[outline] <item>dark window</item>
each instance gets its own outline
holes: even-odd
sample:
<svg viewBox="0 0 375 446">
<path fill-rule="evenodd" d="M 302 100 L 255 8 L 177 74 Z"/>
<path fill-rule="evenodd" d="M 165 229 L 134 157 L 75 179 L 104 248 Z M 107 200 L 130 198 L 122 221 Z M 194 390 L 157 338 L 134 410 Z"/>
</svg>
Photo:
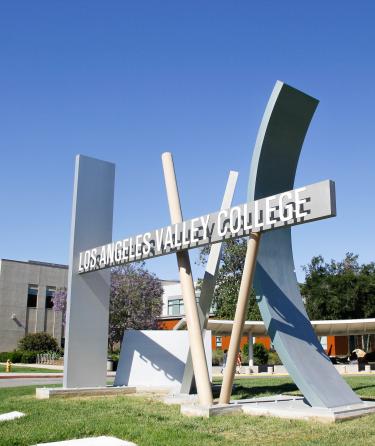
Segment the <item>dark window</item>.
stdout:
<svg viewBox="0 0 375 446">
<path fill-rule="evenodd" d="M 46 308 L 48 309 L 52 309 L 53 307 L 53 303 L 52 299 L 53 299 L 56 288 L 54 287 L 47 287 L 46 294 Z"/>
<path fill-rule="evenodd" d="M 38 287 L 37 285 L 29 285 L 28 287 L 27 306 L 29 308 L 35 308 L 37 307 L 37 303 Z"/>
</svg>

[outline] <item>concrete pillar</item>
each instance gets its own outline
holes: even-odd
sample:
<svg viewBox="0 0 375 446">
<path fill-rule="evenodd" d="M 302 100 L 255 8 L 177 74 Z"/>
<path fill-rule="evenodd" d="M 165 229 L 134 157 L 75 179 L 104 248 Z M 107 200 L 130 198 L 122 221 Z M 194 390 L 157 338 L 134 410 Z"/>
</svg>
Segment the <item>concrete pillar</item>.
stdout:
<svg viewBox="0 0 375 446">
<path fill-rule="evenodd" d="M 40 285 L 39 283 L 38 290 L 37 302 L 36 315 L 36 321 L 35 332 L 42 332 L 46 331 L 45 323 L 46 315 L 46 286 L 44 285 Z"/>
<path fill-rule="evenodd" d="M 248 350 L 249 368 L 251 369 L 254 365 L 254 356 L 253 345 L 254 339 L 252 333 L 253 332 L 248 332 L 248 346 L 249 346 Z"/>
</svg>

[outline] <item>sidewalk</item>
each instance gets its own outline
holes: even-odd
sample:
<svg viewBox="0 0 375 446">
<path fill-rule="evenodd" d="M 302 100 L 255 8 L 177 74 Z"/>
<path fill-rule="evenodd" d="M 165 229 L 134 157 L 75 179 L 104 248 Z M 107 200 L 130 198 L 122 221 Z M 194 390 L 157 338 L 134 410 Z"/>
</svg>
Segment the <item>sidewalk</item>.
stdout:
<svg viewBox="0 0 375 446">
<path fill-rule="evenodd" d="M 3 379 L 18 379 L 23 378 L 21 379 L 30 378 L 63 378 L 63 371 L 60 366 L 60 370 L 56 370 L 56 373 L 50 372 L 52 373 L 34 372 L 21 372 L 17 373 L 13 372 L 7 373 L 6 372 L 0 373 L 0 380 Z M 107 372 L 107 378 L 114 378 L 116 374 L 116 372 Z M 49 368 L 47 367 L 40 367 L 41 369 L 45 368 Z M 29 367 L 31 365 L 29 364 L 28 364 Z M 27 366 L 28 365 L 23 365 L 23 366 Z"/>
</svg>

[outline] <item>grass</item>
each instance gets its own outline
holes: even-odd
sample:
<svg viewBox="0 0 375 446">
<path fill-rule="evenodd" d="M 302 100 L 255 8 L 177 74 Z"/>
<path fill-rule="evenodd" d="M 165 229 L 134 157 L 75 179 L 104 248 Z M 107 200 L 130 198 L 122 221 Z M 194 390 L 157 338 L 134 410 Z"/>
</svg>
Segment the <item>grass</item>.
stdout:
<svg viewBox="0 0 375 446">
<path fill-rule="evenodd" d="M 12 373 L 62 373 L 62 370 L 57 370 L 40 368 L 29 366 L 31 367 L 18 366 L 14 366 L 13 364 L 12 369 Z M 4 373 L 5 371 L 6 366 L 1 364 L 0 365 L 0 373 Z"/>
<path fill-rule="evenodd" d="M 142 397 L 132 396 L 99 397 L 45 400 L 35 400 L 35 387 L 0 389 L 0 413 L 16 410 L 24 412 L 28 415 L 18 420 L 0 423 L 0 445 L 5 446 L 18 446 L 90 436 L 109 435 L 132 441 L 140 446 L 227 445 L 251 445 L 255 444 L 270 445 L 309 445 L 330 446 L 334 444 L 357 445 L 373 445 L 375 441 L 375 414 L 369 416 L 332 425 L 327 425 L 311 422 L 239 415 L 207 419 L 187 418 L 180 415 L 178 406 L 168 406 L 156 401 Z M 237 397 L 244 396 L 249 397 L 285 392 L 296 392 L 296 388 L 287 377 L 241 379 L 236 381 L 237 386 L 236 391 Z M 375 377 L 368 376 L 346 378 L 354 390 L 362 396 L 375 398 Z"/>
</svg>

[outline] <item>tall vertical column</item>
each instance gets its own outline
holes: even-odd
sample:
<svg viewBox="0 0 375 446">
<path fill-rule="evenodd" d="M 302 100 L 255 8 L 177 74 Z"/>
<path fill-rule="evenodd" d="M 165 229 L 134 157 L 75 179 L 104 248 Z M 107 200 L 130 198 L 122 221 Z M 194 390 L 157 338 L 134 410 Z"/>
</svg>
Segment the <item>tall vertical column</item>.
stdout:
<svg viewBox="0 0 375 446">
<path fill-rule="evenodd" d="M 204 346 L 195 295 L 195 290 L 192 276 L 189 255 L 187 250 L 176 253 L 186 317 L 186 321 L 188 330 L 190 347 L 195 379 L 200 403 L 204 405 L 211 405 L 213 402 L 212 392 L 206 359 Z M 171 220 L 172 224 L 180 223 L 182 220 L 182 215 L 172 156 L 168 151 L 162 155 L 162 160 Z"/>
<path fill-rule="evenodd" d="M 110 291 L 110 269 L 78 275 L 79 253 L 93 247 L 103 245 L 112 241 L 113 208 L 115 168 L 114 164 L 80 155 L 76 159 L 71 231 L 68 285 L 67 312 L 64 372 L 63 386 L 67 388 L 80 387 L 100 387 L 106 385 L 106 363 L 108 340 L 109 297 Z"/>
<path fill-rule="evenodd" d="M 39 283 L 38 290 L 37 302 L 36 315 L 36 323 L 35 332 L 42 332 L 46 331 L 46 285 L 40 285 Z"/>
<path fill-rule="evenodd" d="M 248 335 L 248 351 L 249 369 L 251 369 L 254 365 L 254 354 L 253 341 L 254 343 L 252 332 L 249 332 Z M 251 370 L 250 371 L 251 373 Z"/>
</svg>

